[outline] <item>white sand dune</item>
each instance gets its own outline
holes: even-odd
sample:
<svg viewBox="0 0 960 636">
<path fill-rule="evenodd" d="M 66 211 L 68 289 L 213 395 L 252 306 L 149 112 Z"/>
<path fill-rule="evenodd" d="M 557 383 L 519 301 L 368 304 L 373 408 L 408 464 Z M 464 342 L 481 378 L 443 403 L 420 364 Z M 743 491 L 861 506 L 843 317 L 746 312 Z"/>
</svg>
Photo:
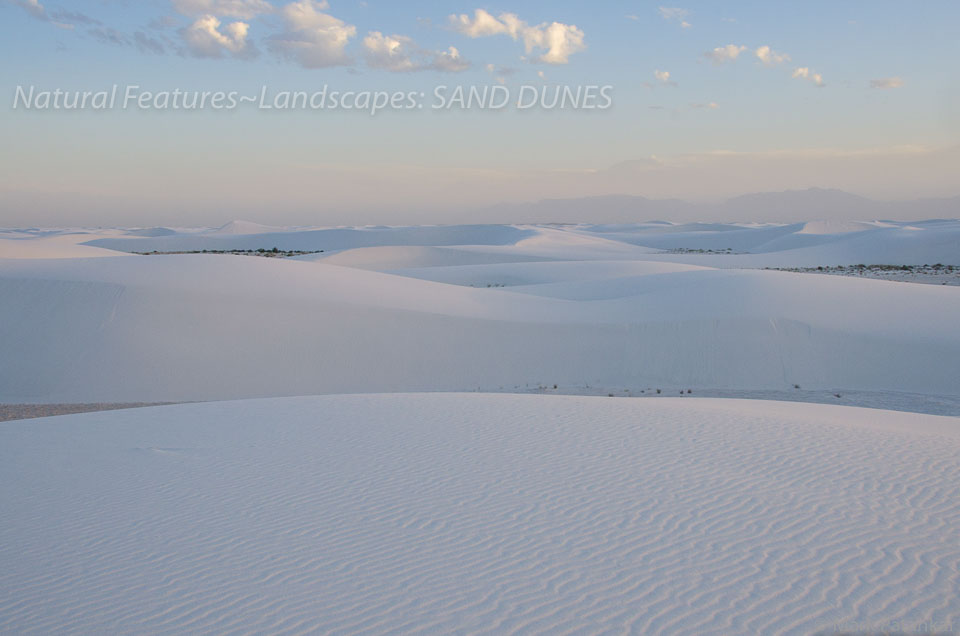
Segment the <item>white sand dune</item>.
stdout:
<svg viewBox="0 0 960 636">
<path fill-rule="evenodd" d="M 756 236 L 758 245 L 788 239 L 804 226 L 642 226 L 597 236 L 584 227 L 480 226 L 314 230 L 286 233 L 292 243 L 318 247 L 320 238 L 338 247 L 332 256 L 304 261 L 217 255 L 123 256 L 108 250 L 116 258 L 0 259 L 0 402 L 164 402 L 331 393 L 442 390 L 523 390 L 533 387 L 640 389 L 651 387 L 744 390 L 890 391 L 943 396 L 960 396 L 960 295 L 956 288 L 690 264 L 708 257 L 717 262 L 833 250 L 863 262 L 882 260 L 893 244 L 917 237 L 910 251 L 933 263 L 940 249 L 956 249 L 957 222 L 914 223 L 916 231 L 896 225 L 833 235 L 815 247 L 746 255 L 664 254 L 633 242 L 688 234 L 691 246 L 713 245 L 717 235 Z M 95 244 L 145 246 L 164 240 L 176 248 L 211 237 L 185 231 L 162 237 L 131 237 L 112 230 Z M 281 235 L 239 235 L 245 245 L 258 246 Z M 350 246 L 378 241 L 387 244 L 359 249 Z"/>
<path fill-rule="evenodd" d="M 793 386 L 957 394 L 960 374 L 960 335 L 955 328 L 960 299 L 954 288 L 789 273 L 703 269 L 620 278 L 528 285 L 522 288 L 480 289 L 330 265 L 248 257 L 185 255 L 101 259 L 0 261 L 0 344 L 0 400 L 7 402 L 155 402 L 366 391 L 498 389 L 537 384 L 576 386 L 676 386 L 783 389 Z M 530 263 L 520 263 L 516 277 L 528 276 Z"/>
<path fill-rule="evenodd" d="M 540 286 L 552 283 L 586 282 L 635 276 L 660 274 L 710 269 L 686 264 L 643 261 L 589 260 L 585 261 L 565 261 L 501 263 L 439 267 L 424 267 L 393 269 L 386 270 L 395 275 L 452 284 L 478 287 L 491 286 L 510 286 L 533 285 Z"/>
<path fill-rule="evenodd" d="M 235 250 L 277 247 L 282 250 L 329 251 L 366 247 L 397 246 L 511 245 L 524 238 L 534 235 L 536 230 L 507 225 L 475 225 L 469 226 L 371 227 L 353 228 L 323 228 L 292 231 L 287 230 L 263 233 L 184 233 L 173 236 L 151 237 L 116 237 L 94 238 L 87 243 L 92 246 L 129 252 L 166 251 Z"/>
<path fill-rule="evenodd" d="M 383 271 L 404 268 L 443 268 L 470 265 L 525 262 L 544 260 L 535 256 L 512 254 L 508 252 L 497 253 L 484 251 L 473 251 L 448 247 L 420 246 L 386 246 L 349 249 L 332 253 L 313 254 L 296 257 L 297 259 L 377 271 Z"/>
<path fill-rule="evenodd" d="M 47 235 L 24 234 L 11 232 L 0 233 L 0 259 L 34 259 L 79 258 L 113 256 L 118 256 L 117 251 L 82 244 L 91 239 L 90 235 L 81 234 L 61 235 L 57 234 Z"/>
<path fill-rule="evenodd" d="M 955 630 L 960 624 L 960 419 L 831 406 L 714 399 L 627 400 L 554 396 L 422 394 L 312 397 L 185 405 L 65 416 L 0 425 L 0 633 L 275 633 L 580 633 L 791 634 Z"/>
</svg>

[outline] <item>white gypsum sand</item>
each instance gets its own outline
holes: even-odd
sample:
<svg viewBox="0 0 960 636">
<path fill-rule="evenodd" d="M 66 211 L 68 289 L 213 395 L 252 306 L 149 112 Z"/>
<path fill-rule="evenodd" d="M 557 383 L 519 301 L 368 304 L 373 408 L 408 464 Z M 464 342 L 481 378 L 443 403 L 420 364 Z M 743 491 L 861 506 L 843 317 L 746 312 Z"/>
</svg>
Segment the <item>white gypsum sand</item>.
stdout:
<svg viewBox="0 0 960 636">
<path fill-rule="evenodd" d="M 185 405 L 75 415 L 0 424 L 0 631 L 7 633 L 538 633 L 603 632 L 733 634 L 807 634 L 822 631 L 889 631 L 890 625 L 955 629 L 960 621 L 960 419 L 833 406 L 734 400 L 623 400 L 560 396 L 412 394 L 309 397 Z"/>
<path fill-rule="evenodd" d="M 563 392 L 634 392 L 648 388 L 685 389 L 737 396 L 810 391 L 799 399 L 870 394 L 928 395 L 948 405 L 960 395 L 960 297 L 953 288 L 763 270 L 756 267 L 901 259 L 906 262 L 934 263 L 959 258 L 960 223 L 953 220 L 904 223 L 757 225 L 720 224 L 600 226 L 466 226 L 282 229 L 256 234 L 261 228 L 241 223 L 212 231 L 173 229 L 7 232 L 4 241 L 19 245 L 17 253 L 0 252 L 0 403 L 166 402 L 351 392 L 518 390 L 557 385 Z M 291 259 L 255 259 L 224 254 L 130 255 L 116 250 L 273 249 L 325 252 Z M 868 396 L 857 403 L 945 411 Z M 78 248 L 92 251 L 103 258 L 77 258 Z M 57 244 L 71 248 L 55 259 Z M 48 258 L 15 258 L 24 252 Z"/>
</svg>

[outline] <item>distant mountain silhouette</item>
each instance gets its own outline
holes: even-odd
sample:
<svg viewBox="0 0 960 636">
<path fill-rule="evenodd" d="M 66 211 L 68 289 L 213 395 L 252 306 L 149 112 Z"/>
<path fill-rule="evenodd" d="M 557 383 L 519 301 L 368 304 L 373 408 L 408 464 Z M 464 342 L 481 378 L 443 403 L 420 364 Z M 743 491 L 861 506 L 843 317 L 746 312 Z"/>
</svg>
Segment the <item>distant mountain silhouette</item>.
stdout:
<svg viewBox="0 0 960 636">
<path fill-rule="evenodd" d="M 960 217 L 960 197 L 886 202 L 875 201 L 837 189 L 810 188 L 805 190 L 794 190 L 745 194 L 717 203 L 696 203 L 675 199 L 650 199 L 640 196 L 614 195 L 561 199 L 548 199 L 527 203 L 506 203 L 483 209 L 484 217 L 488 222 L 624 223 L 645 222 L 655 219 L 672 222 L 715 221 L 798 222 L 817 219 L 838 220 L 862 220 L 885 219 L 913 220 Z"/>
</svg>

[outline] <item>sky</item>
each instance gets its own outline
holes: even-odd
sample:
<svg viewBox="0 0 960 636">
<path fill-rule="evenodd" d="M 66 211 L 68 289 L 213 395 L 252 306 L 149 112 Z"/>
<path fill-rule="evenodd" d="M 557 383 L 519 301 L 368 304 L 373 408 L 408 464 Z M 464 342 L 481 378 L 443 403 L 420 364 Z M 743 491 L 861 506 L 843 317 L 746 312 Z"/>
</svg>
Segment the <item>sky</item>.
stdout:
<svg viewBox="0 0 960 636">
<path fill-rule="evenodd" d="M 447 0 L 397 2 L 376 0 L 0 0 L 0 226 L 69 225 L 214 225 L 240 218 L 271 224 L 388 224 L 485 222 L 484 208 L 504 203 L 616 194 L 710 202 L 746 193 L 815 187 L 836 188 L 879 200 L 960 196 L 960 4 L 954 0 L 755 2 L 522 1 L 494 5 Z M 368 108 L 259 108 L 261 91 L 268 105 L 287 92 L 319 93 L 325 86 L 328 92 L 414 95 L 372 115 Z M 137 107 L 138 94 L 230 92 L 251 99 L 232 108 Z M 50 108 L 38 94 L 112 91 L 116 85 L 120 99 L 109 108 Z M 505 91 L 509 98 L 504 108 L 488 109 L 449 101 L 456 86 Z M 550 94 L 558 88 L 571 94 L 606 87 L 606 107 L 585 108 L 586 98 L 549 109 Z M 542 103 L 520 109 L 520 94 L 546 97 Z"/>
</svg>

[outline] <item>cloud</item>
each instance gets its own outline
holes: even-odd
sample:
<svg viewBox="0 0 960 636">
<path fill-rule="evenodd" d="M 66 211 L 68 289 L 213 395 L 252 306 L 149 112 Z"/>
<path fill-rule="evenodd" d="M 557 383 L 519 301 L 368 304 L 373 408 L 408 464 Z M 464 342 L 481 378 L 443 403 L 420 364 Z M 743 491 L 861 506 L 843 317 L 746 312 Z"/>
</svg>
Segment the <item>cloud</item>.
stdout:
<svg viewBox="0 0 960 636">
<path fill-rule="evenodd" d="M 870 88 L 877 89 L 890 89 L 899 88 L 904 85 L 903 79 L 899 77 L 887 77 L 889 78 L 872 79 L 869 83 Z"/>
<path fill-rule="evenodd" d="M 218 58 L 226 51 L 237 57 L 249 57 L 255 54 L 255 48 L 248 42 L 249 24 L 237 21 L 223 26 L 219 19 L 212 15 L 204 15 L 199 18 L 190 26 L 180 30 L 180 34 L 186 45 L 189 52 L 196 57 Z"/>
<path fill-rule="evenodd" d="M 275 11 L 275 7 L 265 0 L 172 0 L 174 9 L 181 14 L 193 16 L 202 15 L 213 15 L 219 17 L 229 17 L 247 20 Z"/>
<path fill-rule="evenodd" d="M 625 15 L 625 18 L 634 21 L 639 21 L 640 19 L 638 15 L 634 14 L 629 14 Z"/>
<path fill-rule="evenodd" d="M 434 54 L 431 62 L 428 67 L 434 70 L 446 72 L 458 72 L 466 70 L 471 66 L 470 62 L 463 59 L 458 49 L 450 45 L 446 51 L 441 51 Z"/>
<path fill-rule="evenodd" d="M 306 68 L 320 68 L 351 64 L 352 60 L 345 52 L 345 47 L 356 34 L 356 27 L 328 14 L 321 12 L 329 7 L 325 1 L 311 0 L 301 0 L 285 5 L 280 12 L 286 26 L 285 31 L 272 37 L 270 43 L 271 48 L 278 53 L 292 58 Z"/>
<path fill-rule="evenodd" d="M 374 68 L 398 72 L 418 70 L 417 66 L 411 58 L 410 48 L 416 48 L 411 38 L 399 35 L 385 36 L 380 31 L 372 31 L 362 40 L 368 65 Z"/>
<path fill-rule="evenodd" d="M 164 45 L 160 40 L 149 36 L 141 31 L 134 32 L 134 45 L 143 53 L 149 53 L 161 55 L 166 52 Z"/>
<path fill-rule="evenodd" d="M 533 48 L 546 49 L 545 53 L 538 58 L 542 62 L 552 64 L 567 64 L 569 56 L 584 49 L 584 33 L 575 26 L 554 22 L 545 28 L 542 26 L 526 30 L 523 36 L 527 52 L 531 52 Z"/>
<path fill-rule="evenodd" d="M 569 25 L 558 22 L 546 23 L 535 26 L 529 25 L 515 14 L 502 12 L 497 18 L 483 9 L 476 9 L 473 18 L 465 14 L 449 16 L 449 23 L 457 31 L 472 38 L 506 35 L 515 40 L 522 40 L 527 54 L 531 54 L 536 49 L 543 51 L 534 61 L 550 64 L 568 64 L 570 56 L 585 49 L 584 32 L 574 25 Z"/>
<path fill-rule="evenodd" d="M 47 22 L 59 28 L 66 29 L 74 29 L 74 24 L 63 21 L 61 16 L 74 15 L 82 19 L 87 18 L 81 14 L 70 14 L 69 12 L 57 11 L 55 17 L 51 17 L 47 12 L 45 7 L 37 0 L 12 0 L 13 4 L 22 8 L 31 16 L 41 21 Z"/>
<path fill-rule="evenodd" d="M 755 51 L 755 55 L 764 66 L 772 67 L 791 60 L 790 55 L 773 51 L 769 46 L 764 45 L 759 47 Z"/>
<path fill-rule="evenodd" d="M 122 46 L 128 46 L 132 44 L 130 38 L 125 34 L 109 27 L 98 27 L 87 30 L 89 34 L 101 43 Z"/>
<path fill-rule="evenodd" d="M 712 102 L 700 103 L 691 103 L 690 107 L 694 109 L 717 109 L 719 106 L 717 102 L 711 101 Z"/>
<path fill-rule="evenodd" d="M 671 73 L 668 71 L 662 71 L 658 69 L 654 71 L 654 76 L 658 82 L 659 82 L 663 85 L 670 86 L 677 86 L 677 82 L 671 81 Z"/>
<path fill-rule="evenodd" d="M 378 31 L 372 31 L 363 39 L 364 55 L 369 67 L 395 72 L 407 72 L 429 70 L 456 72 L 466 70 L 471 65 L 461 57 L 458 50 L 451 46 L 445 51 L 429 51 L 419 48 L 411 38 L 399 35 L 386 36 Z"/>
<path fill-rule="evenodd" d="M 137 31 L 131 35 L 107 26 L 98 26 L 87 29 L 88 34 L 102 44 L 137 48 L 142 53 L 161 55 L 167 53 L 167 48 L 162 40 L 149 36 L 141 31 Z M 177 48 L 175 44 L 165 37 L 163 38 L 171 48 Z"/>
<path fill-rule="evenodd" d="M 82 13 L 63 10 L 55 10 L 51 16 L 53 21 L 65 24 L 74 25 L 78 24 L 87 25 L 103 25 L 100 21 Z"/>
<path fill-rule="evenodd" d="M 728 45 L 714 48 L 713 50 L 702 54 L 716 64 L 722 64 L 729 61 L 735 61 L 739 56 L 748 47 L 741 45 L 728 44 Z"/>
<path fill-rule="evenodd" d="M 812 71 L 807 67 L 798 67 L 793 71 L 792 78 L 805 79 L 812 81 L 817 87 L 824 87 L 825 83 L 821 75 Z"/>
</svg>

